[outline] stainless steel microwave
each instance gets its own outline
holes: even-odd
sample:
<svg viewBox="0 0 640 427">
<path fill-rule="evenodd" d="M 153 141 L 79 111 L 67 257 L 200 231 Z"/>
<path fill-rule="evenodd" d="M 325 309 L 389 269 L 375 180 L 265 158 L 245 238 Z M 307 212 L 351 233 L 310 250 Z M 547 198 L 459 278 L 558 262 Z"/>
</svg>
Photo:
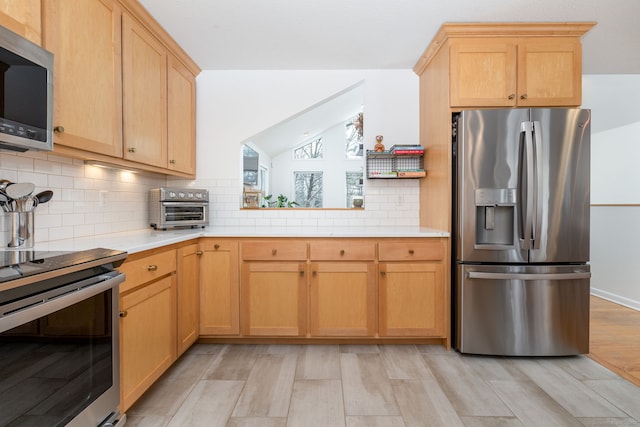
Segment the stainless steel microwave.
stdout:
<svg viewBox="0 0 640 427">
<path fill-rule="evenodd" d="M 53 115 L 53 54 L 39 46 L 1 26 L 0 27 L 0 148 L 15 151 L 40 150 L 51 151 L 53 147 L 52 119 Z"/>
</svg>

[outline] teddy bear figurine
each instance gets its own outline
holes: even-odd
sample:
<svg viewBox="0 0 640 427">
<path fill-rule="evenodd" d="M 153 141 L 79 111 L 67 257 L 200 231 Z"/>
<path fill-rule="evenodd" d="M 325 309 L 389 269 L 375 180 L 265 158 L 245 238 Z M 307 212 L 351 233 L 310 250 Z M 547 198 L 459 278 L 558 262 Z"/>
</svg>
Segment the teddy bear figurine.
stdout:
<svg viewBox="0 0 640 427">
<path fill-rule="evenodd" d="M 386 147 L 382 144 L 383 138 L 382 134 L 375 137 L 377 138 L 376 139 L 377 143 L 375 144 L 374 149 L 375 152 L 384 152 L 385 148 Z"/>
</svg>

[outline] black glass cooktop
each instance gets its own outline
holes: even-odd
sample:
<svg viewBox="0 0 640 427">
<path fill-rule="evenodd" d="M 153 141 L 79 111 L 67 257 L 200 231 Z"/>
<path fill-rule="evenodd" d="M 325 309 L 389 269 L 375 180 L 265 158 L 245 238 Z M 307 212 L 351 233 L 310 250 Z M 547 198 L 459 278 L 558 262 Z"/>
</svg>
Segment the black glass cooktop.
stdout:
<svg viewBox="0 0 640 427">
<path fill-rule="evenodd" d="M 10 250 L 0 251 L 0 283 L 45 273 L 60 271 L 63 275 L 67 269 L 81 270 L 85 263 L 88 269 L 101 262 L 112 263 L 114 268 L 120 265 L 126 257 L 127 252 L 101 248 L 80 251 L 47 251 L 25 250 Z"/>
</svg>

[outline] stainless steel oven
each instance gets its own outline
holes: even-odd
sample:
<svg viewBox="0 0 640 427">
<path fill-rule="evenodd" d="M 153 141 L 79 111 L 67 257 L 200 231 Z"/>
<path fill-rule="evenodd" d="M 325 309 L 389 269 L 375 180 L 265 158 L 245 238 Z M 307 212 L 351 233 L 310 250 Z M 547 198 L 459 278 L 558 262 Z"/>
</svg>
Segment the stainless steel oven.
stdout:
<svg viewBox="0 0 640 427">
<path fill-rule="evenodd" d="M 162 187 L 149 190 L 148 212 L 149 210 L 149 225 L 155 229 L 165 230 L 171 228 L 203 228 L 209 224 L 209 197 L 208 190 L 204 189 L 170 188 Z"/>
<path fill-rule="evenodd" d="M 98 248 L 86 251 L 72 252 L 0 251 L 0 284 L 0 426 L 26 425 L 33 426 L 111 426 L 124 424 L 126 418 L 118 412 L 119 398 L 119 285 L 125 277 L 115 269 L 127 256 L 126 252 Z"/>
</svg>

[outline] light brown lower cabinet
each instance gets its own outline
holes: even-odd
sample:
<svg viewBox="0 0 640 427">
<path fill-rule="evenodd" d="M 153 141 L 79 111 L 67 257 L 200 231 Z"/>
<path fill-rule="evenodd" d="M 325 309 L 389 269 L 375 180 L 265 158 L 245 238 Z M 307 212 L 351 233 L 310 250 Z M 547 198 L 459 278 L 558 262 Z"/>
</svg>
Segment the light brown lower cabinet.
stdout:
<svg viewBox="0 0 640 427">
<path fill-rule="evenodd" d="M 200 305 L 200 334 L 204 336 L 236 336 L 240 334 L 239 317 L 240 307 L 239 303 L 240 293 L 240 288 L 238 254 L 239 246 L 238 241 L 234 240 L 213 238 L 206 238 L 199 241 L 202 254 L 200 261 L 201 270 Z"/>
<path fill-rule="evenodd" d="M 379 337 L 420 337 L 447 338 L 449 334 L 447 320 L 449 299 L 446 294 L 448 290 L 445 279 L 445 256 L 448 246 L 448 240 L 444 239 L 419 239 L 400 241 L 380 242 L 379 247 L 378 283 L 379 291 Z"/>
<path fill-rule="evenodd" d="M 180 356 L 198 339 L 200 332 L 199 328 L 200 322 L 200 259 L 202 252 L 198 243 L 194 243 L 177 249 L 177 355 Z"/>
<path fill-rule="evenodd" d="M 251 261 L 242 263 L 242 309 L 241 318 L 243 336 L 281 336 L 288 337 L 305 336 L 307 329 L 307 289 L 306 264 L 301 262 L 276 261 L 272 262 Z"/>
<path fill-rule="evenodd" d="M 120 342 L 121 398 L 121 412 L 126 411 L 166 370 L 176 359 L 176 285 L 175 274 L 163 278 L 140 287 L 131 292 L 121 296 Z"/>
<path fill-rule="evenodd" d="M 376 293 L 375 266 L 373 262 L 336 262 L 315 262 L 310 264 L 310 335 L 320 337 L 373 337 L 376 332 Z"/>
<path fill-rule="evenodd" d="M 125 276 L 125 282 L 120 285 L 120 409 L 123 413 L 166 371 L 177 358 L 177 283 L 176 278 L 177 260 L 176 251 L 172 246 L 171 249 L 159 249 L 130 255 L 119 269 Z"/>
<path fill-rule="evenodd" d="M 379 333 L 380 337 L 439 337 L 444 336 L 444 292 L 443 267 L 441 263 L 382 263 L 379 267 L 380 275 L 379 279 L 380 329 Z"/>
</svg>

